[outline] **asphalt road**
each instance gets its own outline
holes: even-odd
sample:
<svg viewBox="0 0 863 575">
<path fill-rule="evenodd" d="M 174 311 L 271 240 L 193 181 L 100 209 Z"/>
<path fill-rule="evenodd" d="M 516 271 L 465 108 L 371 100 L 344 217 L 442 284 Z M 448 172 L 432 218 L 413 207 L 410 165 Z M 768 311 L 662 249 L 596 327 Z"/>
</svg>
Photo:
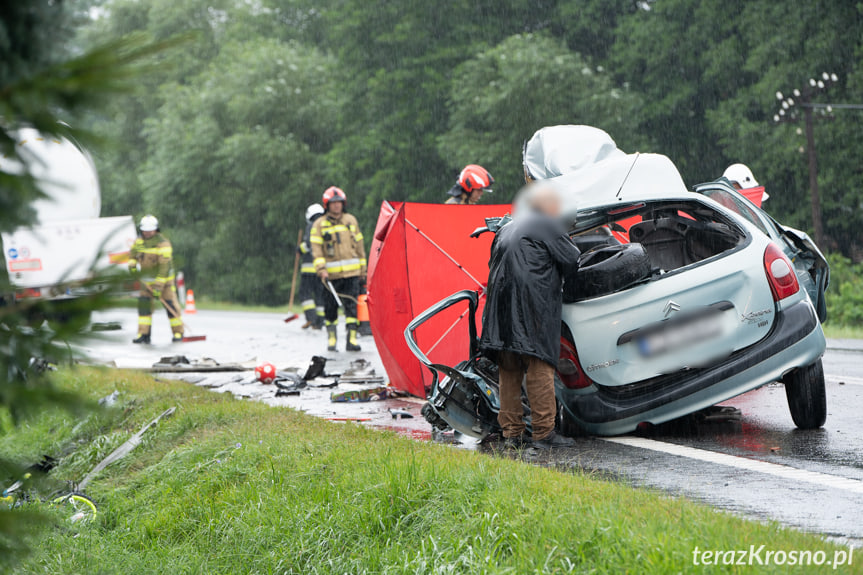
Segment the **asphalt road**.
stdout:
<svg viewBox="0 0 863 575">
<path fill-rule="evenodd" d="M 784 388 L 778 384 L 761 388 L 726 403 L 742 410 L 740 422 L 706 423 L 684 420 L 660 426 L 640 435 L 609 439 L 582 438 L 574 449 L 560 450 L 549 456 L 527 453 L 516 455 L 535 463 L 582 471 L 703 501 L 722 509 L 761 520 L 771 520 L 863 546 L 863 341 L 832 341 L 823 361 L 827 377 L 828 419 L 823 430 L 797 431 L 787 410 Z M 148 368 L 162 357 L 181 354 L 193 360 L 209 356 L 220 363 L 240 363 L 248 367 L 267 360 L 281 369 L 294 368 L 304 371 L 312 355 L 328 356 L 327 373 L 343 373 L 359 358 L 368 362 L 361 372 L 385 375 L 371 338 L 362 338 L 363 353 L 326 353 L 323 333 L 300 330 L 301 319 L 287 324 L 275 314 L 201 311 L 184 319 L 192 333 L 207 335 L 207 341 L 172 345 L 166 317 L 157 313 L 154 317 L 154 346 L 132 346 L 136 320 L 134 310 L 120 310 L 95 317 L 94 321 L 119 321 L 122 331 L 105 332 L 82 348 L 93 361 L 129 368 Z M 421 399 L 408 398 L 366 403 L 331 403 L 330 393 L 374 387 L 341 383 L 337 388 L 309 388 L 297 396 L 275 397 L 275 388 L 255 383 L 249 371 L 187 375 L 159 374 L 162 378 L 182 378 L 217 391 L 299 409 L 317 416 L 340 420 L 355 419 L 420 439 L 432 439 L 431 430 L 419 414 Z M 444 436 L 435 440 L 450 441 L 465 447 L 476 447 L 476 443 Z M 410 412 L 412 419 L 393 419 L 392 409 Z M 344 346 L 344 333 L 340 331 L 340 347 Z"/>
</svg>

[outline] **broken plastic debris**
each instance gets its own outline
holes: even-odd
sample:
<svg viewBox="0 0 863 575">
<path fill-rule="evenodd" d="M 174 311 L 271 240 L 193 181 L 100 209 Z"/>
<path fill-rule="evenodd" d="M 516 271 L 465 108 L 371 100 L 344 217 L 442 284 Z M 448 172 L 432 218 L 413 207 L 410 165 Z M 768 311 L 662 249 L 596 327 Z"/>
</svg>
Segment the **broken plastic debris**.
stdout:
<svg viewBox="0 0 863 575">
<path fill-rule="evenodd" d="M 404 409 L 394 409 L 392 408 L 388 410 L 392 416 L 393 419 L 409 419 L 415 417 L 411 413 Z"/>
</svg>

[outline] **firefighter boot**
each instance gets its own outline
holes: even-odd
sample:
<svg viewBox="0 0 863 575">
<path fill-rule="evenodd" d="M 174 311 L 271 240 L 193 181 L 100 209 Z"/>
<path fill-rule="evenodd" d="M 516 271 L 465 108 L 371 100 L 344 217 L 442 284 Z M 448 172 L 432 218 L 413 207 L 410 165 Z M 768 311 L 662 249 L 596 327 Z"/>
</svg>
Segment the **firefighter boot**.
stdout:
<svg viewBox="0 0 863 575">
<path fill-rule="evenodd" d="M 347 336 L 346 351 L 358 352 L 361 351 L 361 348 L 357 341 L 357 327 L 355 323 L 347 327 Z"/>
<path fill-rule="evenodd" d="M 150 344 L 151 342 L 150 335 L 148 334 L 138 334 L 138 335 L 132 342 L 132 343 L 137 344 Z"/>
<path fill-rule="evenodd" d="M 337 351 L 337 335 L 336 331 L 337 327 L 337 324 L 327 325 L 328 339 L 328 351 Z"/>
</svg>

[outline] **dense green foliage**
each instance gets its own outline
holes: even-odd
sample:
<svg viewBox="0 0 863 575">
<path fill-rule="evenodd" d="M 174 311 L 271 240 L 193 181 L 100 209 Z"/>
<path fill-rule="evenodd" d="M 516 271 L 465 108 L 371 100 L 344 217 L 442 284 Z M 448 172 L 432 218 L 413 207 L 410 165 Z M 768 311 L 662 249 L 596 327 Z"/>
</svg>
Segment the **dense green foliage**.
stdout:
<svg viewBox="0 0 863 575">
<path fill-rule="evenodd" d="M 79 480 L 101 459 L 159 413 L 174 405 L 178 411 L 147 432 L 139 448 L 95 477 L 86 491 L 100 506 L 95 522 L 53 529 L 15 573 L 167 573 L 282 573 L 287 574 L 360 573 L 690 573 L 693 548 L 736 549 L 763 542 L 771 549 L 825 550 L 829 559 L 839 547 L 818 536 L 717 512 L 707 506 L 571 471 L 563 472 L 440 444 L 422 443 L 358 425 L 332 423 L 291 410 L 240 400 L 176 381 L 154 380 L 148 374 L 85 370 L 58 374 L 64 388 L 97 397 L 119 390 L 118 405 L 80 422 L 52 410 L 0 444 L 0 449 L 13 449 L 24 458 L 44 453 L 65 454 L 51 474 L 54 481 Z M 833 566 L 757 566 L 758 573 L 828 573 Z M 845 572 L 863 572 L 857 556 Z M 710 572 L 740 572 L 735 566 L 718 566 Z"/>
<path fill-rule="evenodd" d="M 689 185 L 716 178 L 732 162 L 747 162 L 772 193 L 768 209 L 782 221 L 809 230 L 808 175 L 799 126 L 773 123 L 777 90 L 788 92 L 825 71 L 838 73 L 840 81 L 821 97 L 823 101 L 863 103 L 863 4 L 856 2 L 777 3 L 769 0 L 658 0 L 488 0 L 439 3 L 403 0 L 372 5 L 362 0 L 152 0 L 105 0 L 101 18 L 84 27 L 80 40 L 86 43 L 144 30 L 159 39 L 188 29 L 196 32 L 196 41 L 175 53 L 136 93 L 117 101 L 89 121 L 115 136 L 116 146 L 99 157 L 107 211 L 114 214 L 152 211 L 161 217 L 185 260 L 186 275 L 200 292 L 222 299 L 278 305 L 287 299 L 292 240 L 302 223 L 302 207 L 314 201 L 329 184 L 343 187 L 368 236 L 382 199 L 440 202 L 463 164 L 480 162 L 496 177 L 494 202 L 508 202 L 520 186 L 520 146 L 537 128 L 554 123 L 585 123 L 605 128 L 624 149 L 666 153 L 677 163 Z M 834 119 L 815 125 L 828 248 L 860 259 L 863 191 L 863 112 L 837 109 Z"/>
</svg>

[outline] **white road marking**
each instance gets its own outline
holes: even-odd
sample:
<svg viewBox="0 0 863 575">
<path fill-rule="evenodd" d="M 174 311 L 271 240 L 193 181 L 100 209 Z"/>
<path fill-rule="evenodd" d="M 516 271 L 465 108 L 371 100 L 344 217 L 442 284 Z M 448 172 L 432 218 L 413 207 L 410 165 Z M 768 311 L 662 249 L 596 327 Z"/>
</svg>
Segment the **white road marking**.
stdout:
<svg viewBox="0 0 863 575">
<path fill-rule="evenodd" d="M 613 438 L 603 438 L 605 441 L 669 454 L 766 474 L 786 479 L 805 482 L 821 486 L 849 491 L 863 495 L 863 481 L 817 472 L 799 469 L 785 465 L 773 463 L 736 456 L 643 438 L 633 437 L 617 437 Z"/>
<path fill-rule="evenodd" d="M 832 381 L 843 382 L 848 384 L 863 385 L 863 378 L 854 376 L 840 375 L 826 374 L 826 378 Z"/>
</svg>

